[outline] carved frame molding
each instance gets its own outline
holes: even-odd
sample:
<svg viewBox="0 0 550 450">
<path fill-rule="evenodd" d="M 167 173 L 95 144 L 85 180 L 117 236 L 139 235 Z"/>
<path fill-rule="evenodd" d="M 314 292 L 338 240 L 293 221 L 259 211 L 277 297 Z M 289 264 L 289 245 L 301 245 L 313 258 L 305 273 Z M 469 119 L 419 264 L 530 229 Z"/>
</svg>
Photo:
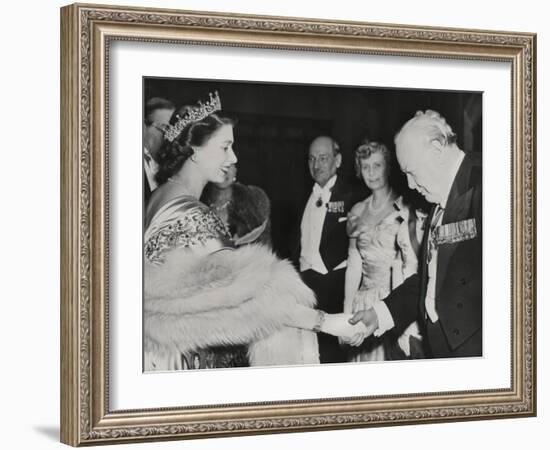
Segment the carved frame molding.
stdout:
<svg viewBox="0 0 550 450">
<path fill-rule="evenodd" d="M 534 34 L 330 21 L 320 20 L 75 4 L 61 9 L 62 158 L 61 265 L 62 318 L 61 347 L 61 440 L 73 446 L 147 440 L 206 437 L 358 427 L 528 416 L 536 415 L 536 240 L 535 92 L 536 38 Z M 512 387 L 508 389 L 362 398 L 300 401 L 189 408 L 111 412 L 108 407 L 107 259 L 108 251 L 108 150 L 106 144 L 108 113 L 105 107 L 107 97 L 109 44 L 113 40 L 128 40 L 266 48 L 441 58 L 506 61 L 512 66 L 512 307 Z"/>
</svg>

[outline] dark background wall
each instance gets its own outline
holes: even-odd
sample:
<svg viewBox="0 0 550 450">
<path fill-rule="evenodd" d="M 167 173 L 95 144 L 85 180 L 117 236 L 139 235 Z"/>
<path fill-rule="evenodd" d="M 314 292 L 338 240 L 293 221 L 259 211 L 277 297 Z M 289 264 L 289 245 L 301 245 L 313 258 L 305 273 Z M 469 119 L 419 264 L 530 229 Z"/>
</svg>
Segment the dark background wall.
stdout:
<svg viewBox="0 0 550 450">
<path fill-rule="evenodd" d="M 339 174 L 353 183 L 362 184 L 354 175 L 353 158 L 355 148 L 364 137 L 384 142 L 390 149 L 394 150 L 393 137 L 403 124 L 418 110 L 432 109 L 442 113 L 457 135 L 459 147 L 467 151 L 481 151 L 482 136 L 481 132 L 482 94 L 478 92 L 424 90 L 261 83 L 227 81 L 144 78 L 144 102 L 153 97 L 165 97 L 179 106 L 207 99 L 208 93 L 217 90 L 220 94 L 223 110 L 239 119 L 234 131 L 235 139 L 234 147 L 238 158 L 239 182 L 260 186 L 265 190 L 272 202 L 272 231 L 274 247 L 281 256 L 288 256 L 288 236 L 300 213 L 300 200 L 311 190 L 312 182 L 307 167 L 307 152 L 311 140 L 320 134 L 333 136 L 340 144 L 344 160 Z M 403 193 L 407 193 L 406 182 L 397 168 L 393 171 L 392 184 Z"/>
</svg>

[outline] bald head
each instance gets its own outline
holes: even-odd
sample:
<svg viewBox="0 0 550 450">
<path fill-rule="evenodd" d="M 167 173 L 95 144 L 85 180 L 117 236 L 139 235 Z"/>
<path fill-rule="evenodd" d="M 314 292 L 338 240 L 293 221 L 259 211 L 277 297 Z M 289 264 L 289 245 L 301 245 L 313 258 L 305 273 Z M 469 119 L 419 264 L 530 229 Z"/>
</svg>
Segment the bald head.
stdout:
<svg viewBox="0 0 550 450">
<path fill-rule="evenodd" d="M 430 202 L 440 204 L 445 201 L 449 187 L 452 182 L 452 171 L 455 166 L 460 150 L 456 145 L 456 136 L 443 117 L 435 111 L 428 110 L 424 112 L 419 112 L 402 127 L 395 137 L 396 155 L 401 169 L 407 176 L 409 187 L 418 191 Z"/>
<path fill-rule="evenodd" d="M 309 147 L 308 166 L 312 177 L 316 183 L 323 187 L 336 173 L 341 163 L 341 155 L 339 152 L 339 146 L 331 137 L 325 136 L 319 136 L 313 140 Z"/>
</svg>

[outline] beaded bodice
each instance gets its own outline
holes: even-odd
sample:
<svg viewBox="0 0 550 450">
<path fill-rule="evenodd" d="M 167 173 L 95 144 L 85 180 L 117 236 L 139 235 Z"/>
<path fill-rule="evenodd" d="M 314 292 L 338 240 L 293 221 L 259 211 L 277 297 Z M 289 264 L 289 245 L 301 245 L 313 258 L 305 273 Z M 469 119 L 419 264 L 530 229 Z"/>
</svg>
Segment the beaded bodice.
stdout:
<svg viewBox="0 0 550 450">
<path fill-rule="evenodd" d="M 150 262 L 158 264 L 162 263 L 167 251 L 177 248 L 190 248 L 206 245 L 208 241 L 217 240 L 224 243 L 230 239 L 230 235 L 226 226 L 221 220 L 209 207 L 190 197 L 181 197 L 169 202 L 157 211 L 150 221 L 144 236 L 144 255 Z"/>
</svg>

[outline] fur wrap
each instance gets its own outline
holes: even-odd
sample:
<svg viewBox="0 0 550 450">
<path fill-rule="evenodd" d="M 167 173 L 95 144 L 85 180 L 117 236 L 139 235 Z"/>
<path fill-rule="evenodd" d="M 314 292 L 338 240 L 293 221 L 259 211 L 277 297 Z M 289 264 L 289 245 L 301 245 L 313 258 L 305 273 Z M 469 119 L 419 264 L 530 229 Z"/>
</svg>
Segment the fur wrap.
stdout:
<svg viewBox="0 0 550 450">
<path fill-rule="evenodd" d="M 260 235 L 254 242 L 272 246 L 271 237 L 271 229 L 270 214 L 271 210 L 270 201 L 266 193 L 259 187 L 252 185 L 245 185 L 239 182 L 235 182 L 231 187 L 231 200 L 227 207 L 227 220 L 230 232 L 234 239 L 239 239 L 256 229 L 264 225 L 263 231 Z M 210 206 L 214 205 L 220 191 L 216 189 L 213 184 L 208 184 L 201 199 L 204 203 Z"/>
<path fill-rule="evenodd" d="M 145 264 L 144 327 L 144 351 L 156 354 L 165 354 L 171 352 L 187 352 L 195 349 L 221 345 L 248 344 L 249 362 L 252 366 L 264 365 L 310 364 L 319 362 L 317 338 L 314 332 L 288 326 L 292 321 L 297 304 L 313 308 L 316 302 L 314 294 L 302 281 L 290 263 L 279 259 L 266 247 L 259 245 L 251 245 L 232 250 L 223 250 L 207 255 L 199 255 L 188 249 L 178 249 L 171 252 L 161 266 Z"/>
</svg>

